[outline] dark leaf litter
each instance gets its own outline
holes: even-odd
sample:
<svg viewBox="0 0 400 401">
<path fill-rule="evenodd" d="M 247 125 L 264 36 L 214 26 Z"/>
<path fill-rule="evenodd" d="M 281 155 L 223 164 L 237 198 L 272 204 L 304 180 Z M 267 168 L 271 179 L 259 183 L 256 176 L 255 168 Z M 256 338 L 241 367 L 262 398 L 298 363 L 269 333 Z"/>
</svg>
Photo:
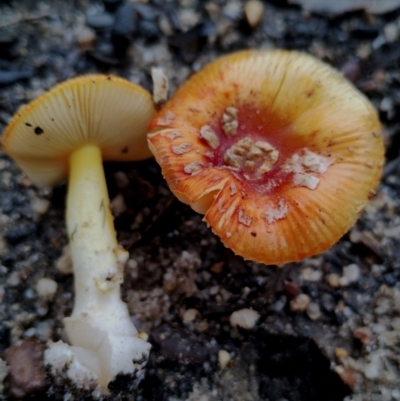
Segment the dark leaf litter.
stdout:
<svg viewBox="0 0 400 401">
<path fill-rule="evenodd" d="M 118 74 L 151 90 L 150 67 L 161 66 L 170 80 L 171 94 L 190 74 L 221 54 L 239 49 L 281 47 L 309 52 L 338 68 L 374 102 L 383 123 L 388 158 L 380 188 L 355 227 L 335 246 L 323 254 L 279 269 L 244 261 L 222 246 L 201 221 L 201 217 L 172 197 L 154 161 L 105 165 L 106 175 L 115 215 L 119 241 L 130 251 L 122 293 L 137 327 L 149 333 L 153 348 L 144 381 L 135 392 L 129 377 L 119 377 L 110 385 L 111 399 L 146 401 L 270 400 L 275 401 L 400 401 L 400 207 L 400 77 L 399 62 L 400 12 L 395 1 L 363 1 L 349 7 L 350 2 L 264 1 L 260 22 L 250 26 L 242 2 L 186 0 L 131 2 L 120 0 L 55 2 L 9 1 L 0 3 L 0 127 L 1 131 L 18 108 L 61 80 L 84 73 L 97 72 Z M 62 318 L 70 314 L 73 301 L 73 280 L 68 271 L 67 239 L 63 223 L 66 185 L 51 189 L 37 189 L 0 150 L 0 400 L 17 396 L 41 400 L 91 400 L 96 394 L 79 391 L 69 383 L 40 372 L 41 349 L 48 339 L 62 339 Z M 259 317 L 251 330 L 232 326 L 230 318 L 235 311 L 255 310 Z M 43 294 L 38 283 L 45 278 L 56 285 L 52 294 Z M 15 355 L 25 363 L 19 370 Z"/>
</svg>

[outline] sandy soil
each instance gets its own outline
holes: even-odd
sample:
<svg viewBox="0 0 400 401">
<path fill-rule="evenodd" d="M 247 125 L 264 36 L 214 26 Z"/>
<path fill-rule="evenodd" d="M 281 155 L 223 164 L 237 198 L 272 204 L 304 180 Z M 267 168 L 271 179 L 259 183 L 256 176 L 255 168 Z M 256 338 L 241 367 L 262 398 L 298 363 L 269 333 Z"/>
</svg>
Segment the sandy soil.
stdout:
<svg viewBox="0 0 400 401">
<path fill-rule="evenodd" d="M 193 211 L 173 198 L 155 161 L 105 165 L 105 169 L 119 240 L 130 253 L 122 291 L 135 324 L 149 334 L 153 347 L 145 379 L 136 390 L 131 388 L 129 377 L 119 377 L 112 385 L 110 399 L 214 401 L 220 400 L 321 401 L 400 401 L 400 199 L 399 60 L 400 10 L 381 15 L 360 11 L 341 13 L 333 16 L 305 11 L 298 6 L 272 1 L 263 3 L 259 24 L 249 26 L 240 1 L 154 0 L 142 3 L 124 3 L 125 12 L 118 11 L 121 1 L 20 1 L 4 1 L 0 5 L 0 132 L 18 108 L 62 80 L 90 72 L 114 73 L 151 89 L 150 67 L 162 66 L 170 81 L 170 94 L 195 71 L 219 55 L 243 48 L 283 48 L 307 51 L 337 68 L 371 99 L 378 110 L 384 127 L 387 161 L 379 190 L 354 228 L 331 249 L 315 257 L 279 268 L 244 261 L 225 248 Z M 53 188 L 36 188 L 0 149 L 0 399 L 90 400 L 99 397 L 95 391 L 79 391 L 61 377 L 51 377 L 40 370 L 41 355 L 45 342 L 62 338 L 62 318 L 70 314 L 73 303 L 73 277 L 65 272 L 68 268 L 67 240 L 64 222 L 66 184 Z M 250 308 L 260 316 L 248 330 L 231 326 L 229 319 L 233 312 Z M 20 360 L 38 375 L 25 381 L 21 370 L 9 368 L 4 361 Z M 44 295 L 38 284 L 46 277 L 57 291 Z M 16 346 L 25 345 L 24 352 L 15 354 Z"/>
</svg>

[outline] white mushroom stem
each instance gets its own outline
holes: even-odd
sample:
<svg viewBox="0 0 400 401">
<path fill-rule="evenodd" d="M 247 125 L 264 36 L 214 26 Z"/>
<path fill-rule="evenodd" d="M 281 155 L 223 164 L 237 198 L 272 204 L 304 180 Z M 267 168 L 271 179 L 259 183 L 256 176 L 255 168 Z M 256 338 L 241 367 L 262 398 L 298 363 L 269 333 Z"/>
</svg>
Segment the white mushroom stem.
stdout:
<svg viewBox="0 0 400 401">
<path fill-rule="evenodd" d="M 131 321 L 126 304 L 120 299 L 120 286 L 123 281 L 123 270 L 128 254 L 117 242 L 111 213 L 109 207 L 109 200 L 102 163 L 101 150 L 95 145 L 85 145 L 72 153 L 70 160 L 70 171 L 66 219 L 73 265 L 75 288 L 75 302 L 72 316 L 64 319 L 65 327 L 73 351 L 80 364 L 95 374 L 98 382 L 104 389 L 118 373 L 134 373 L 139 381 L 143 375 L 143 368 L 147 361 L 150 347 L 146 340 L 146 336 L 138 332 Z"/>
</svg>

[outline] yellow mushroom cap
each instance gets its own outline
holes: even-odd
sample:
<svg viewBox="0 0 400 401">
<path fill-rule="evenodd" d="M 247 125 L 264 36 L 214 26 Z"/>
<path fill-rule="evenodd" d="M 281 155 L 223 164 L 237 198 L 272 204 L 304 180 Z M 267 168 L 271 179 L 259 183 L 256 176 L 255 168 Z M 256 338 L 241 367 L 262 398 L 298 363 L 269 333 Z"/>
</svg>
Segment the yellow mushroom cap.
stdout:
<svg viewBox="0 0 400 401">
<path fill-rule="evenodd" d="M 146 141 L 147 126 L 155 111 L 151 96 L 145 89 L 126 80 L 114 76 L 98 75 L 87 75 L 63 82 L 19 110 L 5 130 L 2 140 L 2 145 L 5 152 L 14 158 L 28 176 L 38 185 L 52 185 L 66 177 L 68 173 L 70 153 L 86 144 L 94 144 L 100 148 L 104 161 L 122 161 L 141 160 L 151 156 Z"/>
<path fill-rule="evenodd" d="M 306 54 L 280 50 L 268 51 L 245 51 L 222 57 L 208 65 L 184 84 L 150 123 L 149 145 L 171 189 L 180 200 L 191 205 L 197 211 L 205 214 L 204 219 L 225 245 L 244 258 L 268 264 L 279 264 L 299 260 L 329 248 L 356 222 L 378 184 L 383 164 L 383 143 L 379 119 L 371 103 L 334 69 Z"/>
</svg>

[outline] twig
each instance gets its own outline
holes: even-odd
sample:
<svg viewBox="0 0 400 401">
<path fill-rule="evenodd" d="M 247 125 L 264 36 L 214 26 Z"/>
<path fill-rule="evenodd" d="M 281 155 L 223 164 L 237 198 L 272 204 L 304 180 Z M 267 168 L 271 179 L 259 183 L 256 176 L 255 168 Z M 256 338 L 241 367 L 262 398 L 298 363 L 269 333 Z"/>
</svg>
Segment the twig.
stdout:
<svg viewBox="0 0 400 401">
<path fill-rule="evenodd" d="M 45 13 L 33 15 L 20 15 L 13 20 L 0 24 L 0 28 L 4 28 L 12 25 L 17 24 L 21 22 L 26 22 L 35 20 L 43 18 L 50 16 L 51 15 L 47 12 Z"/>
</svg>

